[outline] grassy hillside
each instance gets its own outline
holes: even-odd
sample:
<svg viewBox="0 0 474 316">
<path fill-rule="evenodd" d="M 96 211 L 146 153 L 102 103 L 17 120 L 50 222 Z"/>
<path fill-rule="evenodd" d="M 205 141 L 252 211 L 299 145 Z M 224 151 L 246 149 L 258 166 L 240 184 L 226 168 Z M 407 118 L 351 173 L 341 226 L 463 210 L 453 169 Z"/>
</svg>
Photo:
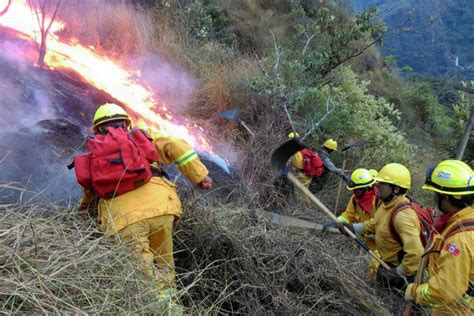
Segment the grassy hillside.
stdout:
<svg viewBox="0 0 474 316">
<path fill-rule="evenodd" d="M 179 66 L 196 79 L 197 84 L 185 114 L 205 126 L 210 139 L 228 144 L 240 177 L 229 186 L 215 187 L 211 193 L 203 193 L 182 185 L 179 190 L 184 206 L 184 217 L 177 223 L 175 238 L 180 302 L 188 313 L 221 314 L 365 314 L 383 315 L 396 314 L 404 304 L 403 297 L 381 289 L 366 277 L 367 256 L 345 237 L 271 225 L 262 215 L 268 211 L 294 216 L 320 223 L 328 220 L 325 215 L 293 194 L 293 190 L 281 185 L 281 177 L 269 164 L 271 152 L 286 139 L 289 131 L 295 130 L 305 137 L 305 143 L 316 150 L 327 137 L 336 138 L 341 148 L 360 140 L 368 140 L 367 146 L 334 155 L 334 161 L 339 167 L 346 158 L 348 173 L 359 167 L 380 169 L 385 163 L 396 162 L 405 164 L 411 170 L 413 190 L 409 193 L 419 201 L 431 203 L 431 196 L 420 190 L 427 166 L 452 155 L 452 144 L 440 141 L 440 134 L 454 143 L 462 129 L 461 115 L 449 104 L 440 104 L 432 84 L 412 76 L 410 81 L 404 79 L 396 65 L 377 51 L 374 46 L 386 30 L 376 8 L 355 17 L 333 1 L 267 1 L 220 1 L 189 0 L 185 1 L 136 1 L 133 9 L 125 2 L 89 17 L 100 26 L 89 32 L 78 21 L 79 39 L 129 61 L 146 54 L 155 54 L 170 64 Z M 167 309 L 156 300 L 151 283 L 127 254 L 127 250 L 99 234 L 95 218 L 81 218 L 73 212 L 74 206 L 1 204 L 0 233 L 5 239 L 0 257 L 0 311 L 7 313 L 160 313 Z M 335 208 L 339 179 L 328 176 L 324 189 L 316 194 L 331 210 Z M 216 115 L 219 110 L 239 109 L 242 119 L 256 133 L 253 138 L 236 122 L 224 121 Z M 348 203 L 349 191 L 343 190 L 340 206 Z M 462 110 L 471 101 L 466 96 Z M 463 99 L 456 93 L 456 102 Z"/>
</svg>

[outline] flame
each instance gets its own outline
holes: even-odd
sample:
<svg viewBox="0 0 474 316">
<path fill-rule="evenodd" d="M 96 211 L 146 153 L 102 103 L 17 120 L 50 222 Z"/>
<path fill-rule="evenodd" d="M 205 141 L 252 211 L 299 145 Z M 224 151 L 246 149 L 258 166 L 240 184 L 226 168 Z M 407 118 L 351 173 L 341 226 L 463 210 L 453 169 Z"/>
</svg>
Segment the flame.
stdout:
<svg viewBox="0 0 474 316">
<path fill-rule="evenodd" d="M 139 82 L 140 74 L 127 69 L 122 64 L 96 52 L 94 47 L 85 47 L 79 44 L 76 38 L 66 41 L 61 40 L 54 34 L 64 28 L 65 22 L 56 19 L 52 22 L 47 42 L 47 50 L 44 62 L 52 69 L 69 69 L 78 73 L 88 82 L 97 88 L 103 90 L 124 104 L 128 109 L 135 122 L 141 127 L 151 127 L 166 135 L 170 135 L 184 139 L 191 144 L 211 153 L 211 148 L 203 134 L 203 129 L 185 120 L 173 122 L 173 115 L 152 89 Z M 0 26 L 8 27 L 14 29 L 21 34 L 21 38 L 38 42 L 42 36 L 36 14 L 41 14 L 28 6 L 24 0 L 13 1 L 7 13 L 0 17 Z M 50 17 L 46 17 L 46 26 L 51 22 Z"/>
</svg>

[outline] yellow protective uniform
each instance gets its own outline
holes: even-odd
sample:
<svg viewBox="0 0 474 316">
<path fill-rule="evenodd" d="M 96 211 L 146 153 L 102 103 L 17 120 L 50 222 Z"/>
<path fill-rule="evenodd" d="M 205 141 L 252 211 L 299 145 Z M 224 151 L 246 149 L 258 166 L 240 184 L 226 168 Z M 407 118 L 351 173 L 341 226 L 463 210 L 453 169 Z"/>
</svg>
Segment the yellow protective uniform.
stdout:
<svg viewBox="0 0 474 316">
<path fill-rule="evenodd" d="M 406 276 L 411 276 L 415 274 L 419 265 L 423 251 L 423 247 L 420 237 L 420 224 L 415 210 L 409 208 L 397 213 L 394 219 L 394 227 L 400 236 L 403 244 L 402 246 L 390 235 L 388 220 L 391 213 L 398 204 L 409 201 L 404 194 L 387 204 L 381 203 L 376 212 L 374 218 L 364 222 L 364 234 L 375 234 L 376 249 L 379 253 L 382 260 L 392 267 L 398 267 L 400 264 Z M 398 256 L 403 249 L 404 255 L 400 263 Z"/>
<path fill-rule="evenodd" d="M 360 205 L 357 204 L 354 199 L 354 195 L 352 195 L 350 199 L 344 212 L 336 218 L 339 222 L 348 223 L 358 223 L 367 221 L 375 217 L 378 205 L 382 202 L 374 197 L 372 204 L 372 209 L 370 213 L 365 212 Z M 376 252 L 375 236 L 372 234 L 364 233 L 362 237 L 369 249 Z M 374 279 L 376 275 L 377 269 L 379 264 L 376 260 L 372 258 L 369 264 L 368 270 L 368 274 L 370 278 Z"/>
<path fill-rule="evenodd" d="M 429 261 L 428 265 L 429 277 L 428 282 L 417 286 L 410 284 L 407 289 L 416 300 L 418 304 L 431 306 L 433 309 L 432 315 L 474 315 L 474 297 L 470 296 L 466 293 L 470 283 L 474 284 L 474 230 L 468 230 L 459 232 L 451 236 L 446 238 L 446 236 L 451 229 L 456 227 L 464 220 L 469 220 L 474 221 L 474 207 L 467 207 L 453 215 L 449 220 L 445 228 L 440 234 L 435 236 L 433 249 L 429 252 Z"/>
<path fill-rule="evenodd" d="M 175 184 L 163 177 L 153 177 L 150 181 L 142 186 L 112 199 L 99 199 L 98 206 L 101 229 L 107 236 L 117 235 L 123 240 L 129 243 L 141 257 L 145 271 L 152 273 L 153 260 L 161 271 L 156 275 L 157 285 L 159 289 L 175 287 L 175 277 L 173 256 L 172 233 L 172 219 L 181 217 L 181 203 L 177 194 Z M 149 129 L 148 133 L 152 138 L 159 155 L 159 162 L 166 165 L 175 163 L 181 173 L 194 183 L 198 184 L 208 175 L 208 171 L 192 148 L 183 140 L 165 137 Z M 95 197 L 94 192 L 86 191 L 80 205 L 88 205 Z"/>
</svg>

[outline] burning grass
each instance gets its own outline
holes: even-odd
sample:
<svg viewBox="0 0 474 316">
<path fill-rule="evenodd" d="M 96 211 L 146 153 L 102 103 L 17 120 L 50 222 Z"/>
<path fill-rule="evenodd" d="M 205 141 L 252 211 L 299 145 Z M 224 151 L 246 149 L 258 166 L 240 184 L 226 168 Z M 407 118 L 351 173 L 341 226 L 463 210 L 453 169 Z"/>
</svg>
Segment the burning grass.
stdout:
<svg viewBox="0 0 474 316">
<path fill-rule="evenodd" d="M 353 265 L 354 259 L 341 254 L 351 250 L 305 232 L 296 232 L 268 226 L 256 210 L 251 217 L 248 209 L 229 204 L 216 207 L 198 206 L 194 203 L 193 209 L 185 209 L 185 217 L 178 223 L 175 238 L 179 288 L 179 300 L 188 312 L 247 314 L 265 312 L 305 313 L 334 313 L 389 314 L 383 304 L 373 299 L 377 295 L 362 278 L 363 273 L 353 272 L 365 259 L 361 256 Z M 70 313 L 79 314 L 102 313 L 156 313 L 164 308 L 156 299 L 154 285 L 130 258 L 125 247 L 104 238 L 98 231 L 94 219 L 80 217 L 67 209 L 51 206 L 12 204 L 0 206 L 0 234 L 1 238 L 0 273 L 0 311 L 7 314 L 26 313 Z"/>
</svg>

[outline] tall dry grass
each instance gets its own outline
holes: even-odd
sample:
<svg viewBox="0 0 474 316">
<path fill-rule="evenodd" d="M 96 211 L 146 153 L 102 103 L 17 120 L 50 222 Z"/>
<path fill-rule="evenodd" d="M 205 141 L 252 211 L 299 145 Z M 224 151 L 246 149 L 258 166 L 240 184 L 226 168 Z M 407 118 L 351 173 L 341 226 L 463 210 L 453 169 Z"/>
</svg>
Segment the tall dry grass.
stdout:
<svg viewBox="0 0 474 316">
<path fill-rule="evenodd" d="M 50 206 L 12 204 L 0 206 L 0 313 L 11 314 L 99 314 L 152 313 L 166 310 L 167 306 L 156 299 L 156 293 L 154 282 L 148 279 L 135 262 L 129 259 L 129 251 L 122 245 L 106 240 L 98 233 L 96 222 L 78 217 L 66 209 Z"/>
</svg>

